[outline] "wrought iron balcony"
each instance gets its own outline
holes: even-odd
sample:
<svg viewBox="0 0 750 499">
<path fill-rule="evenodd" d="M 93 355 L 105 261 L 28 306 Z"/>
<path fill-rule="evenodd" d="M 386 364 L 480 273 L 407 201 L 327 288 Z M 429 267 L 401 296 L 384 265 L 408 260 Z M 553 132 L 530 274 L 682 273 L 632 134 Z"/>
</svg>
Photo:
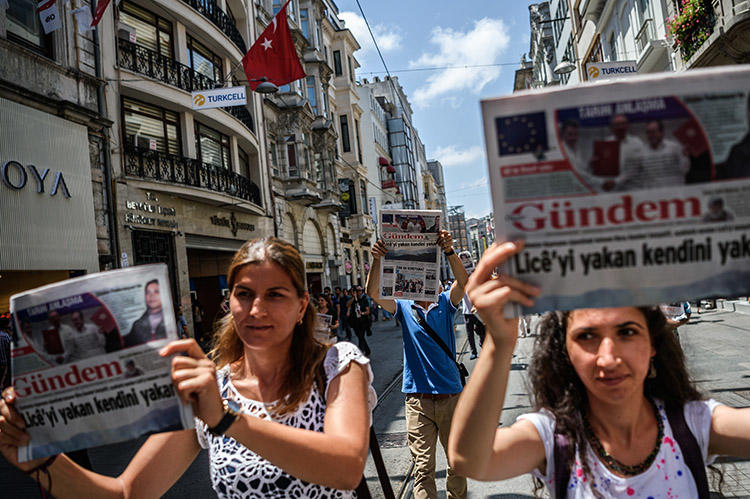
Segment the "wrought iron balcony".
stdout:
<svg viewBox="0 0 750 499">
<path fill-rule="evenodd" d="M 260 188 L 249 179 L 237 173 L 193 159 L 137 147 L 130 143 L 125 146 L 125 171 L 127 175 L 140 178 L 206 189 L 240 198 L 261 206 Z"/>
<path fill-rule="evenodd" d="M 224 107 L 223 109 L 228 112 L 238 120 L 244 124 L 249 130 L 255 133 L 254 123 L 252 116 L 246 107 L 242 105 L 238 105 L 240 106 Z"/>
<path fill-rule="evenodd" d="M 247 52 L 247 47 L 239 31 L 231 19 L 218 5 L 215 0 L 182 0 L 187 4 L 200 13 L 208 19 L 231 39 L 243 55 Z"/>
<path fill-rule="evenodd" d="M 218 84 L 214 80 L 173 59 L 124 39 L 118 39 L 119 51 L 119 63 L 121 67 L 155 79 L 189 92 L 196 90 L 206 90 L 215 88 Z"/>
</svg>

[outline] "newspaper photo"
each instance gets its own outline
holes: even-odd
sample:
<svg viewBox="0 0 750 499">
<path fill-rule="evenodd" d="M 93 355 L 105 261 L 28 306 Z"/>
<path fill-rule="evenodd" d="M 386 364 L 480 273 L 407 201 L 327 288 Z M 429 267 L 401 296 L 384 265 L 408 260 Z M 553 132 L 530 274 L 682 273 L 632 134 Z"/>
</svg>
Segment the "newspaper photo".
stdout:
<svg viewBox="0 0 750 499">
<path fill-rule="evenodd" d="M 750 291 L 750 65 L 645 76 L 538 91 L 530 91 L 481 102 L 497 240 L 526 240 L 526 250 L 509 261 L 503 271 L 541 287 L 542 294 L 533 307 L 515 310 L 515 314 L 589 307 L 646 305 L 705 298 L 742 296 Z"/>
<path fill-rule="evenodd" d="M 158 356 L 159 349 L 178 337 L 166 264 L 132 267 L 127 269 L 93 274 L 49 285 L 12 296 L 10 303 L 17 339 L 11 350 L 13 383 L 17 394 L 16 407 L 23 417 L 31 438 L 29 445 L 18 448 L 18 459 L 22 462 L 58 453 L 123 441 L 151 432 L 193 428 L 192 409 L 180 403 L 170 377 L 171 359 Z"/>
<path fill-rule="evenodd" d="M 333 336 L 331 329 L 332 320 L 332 316 L 328 314 L 317 313 L 315 329 L 315 338 L 322 343 L 328 344 L 333 342 Z"/>
<path fill-rule="evenodd" d="M 436 210 L 380 210 L 380 233 L 388 251 L 382 263 L 380 281 L 381 285 L 380 298 L 395 298 L 422 301 L 434 301 L 439 291 L 439 278 L 441 251 L 436 242 L 440 232 L 441 212 Z"/>
</svg>

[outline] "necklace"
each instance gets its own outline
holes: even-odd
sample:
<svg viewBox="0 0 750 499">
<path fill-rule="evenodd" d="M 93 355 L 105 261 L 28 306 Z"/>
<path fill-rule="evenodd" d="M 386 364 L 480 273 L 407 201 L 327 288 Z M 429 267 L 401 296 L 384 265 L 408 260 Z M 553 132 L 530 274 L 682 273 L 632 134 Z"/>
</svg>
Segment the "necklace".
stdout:
<svg viewBox="0 0 750 499">
<path fill-rule="evenodd" d="M 608 468 L 619 473 L 630 476 L 638 475 L 648 469 L 654 461 L 660 449 L 664 434 L 664 427 L 662 419 L 653 400 L 648 399 L 652 406 L 657 423 L 658 432 L 655 447 L 642 463 L 634 465 L 627 465 L 622 463 L 617 460 L 605 450 L 600 441 L 593 431 L 587 418 L 584 418 L 584 429 L 588 440 L 595 452 Z"/>
</svg>

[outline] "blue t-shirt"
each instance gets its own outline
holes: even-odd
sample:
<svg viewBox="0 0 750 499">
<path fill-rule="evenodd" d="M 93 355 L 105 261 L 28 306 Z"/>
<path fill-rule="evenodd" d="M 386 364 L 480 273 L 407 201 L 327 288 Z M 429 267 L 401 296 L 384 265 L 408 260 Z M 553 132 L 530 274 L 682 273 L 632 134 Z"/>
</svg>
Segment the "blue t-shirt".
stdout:
<svg viewBox="0 0 750 499">
<path fill-rule="evenodd" d="M 413 300 L 396 300 L 397 306 L 396 316 L 401 324 L 404 347 L 404 368 L 402 389 L 403 393 L 423 393 L 450 394 L 462 392 L 462 385 L 458 371 L 454 362 L 456 351 L 453 319 L 457 309 L 450 301 L 448 290 L 439 295 L 437 303 L 430 305 L 426 314 L 426 322 L 446 344 L 453 354 L 453 359 L 423 330 L 412 313 Z M 424 309 L 420 308 L 420 313 L 424 313 Z"/>
</svg>

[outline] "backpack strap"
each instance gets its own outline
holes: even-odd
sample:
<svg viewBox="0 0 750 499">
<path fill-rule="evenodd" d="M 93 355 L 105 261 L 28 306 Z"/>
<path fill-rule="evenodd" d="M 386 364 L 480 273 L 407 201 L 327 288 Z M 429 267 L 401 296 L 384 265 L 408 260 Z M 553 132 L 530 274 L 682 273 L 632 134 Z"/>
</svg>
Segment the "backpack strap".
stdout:
<svg viewBox="0 0 750 499">
<path fill-rule="evenodd" d="M 554 474 L 555 494 L 554 499 L 564 499 L 567 494 L 567 490 L 570 474 L 569 458 L 570 456 L 570 444 L 568 438 L 563 434 L 555 432 L 554 437 Z"/>
<path fill-rule="evenodd" d="M 447 345 L 431 327 L 427 323 L 425 318 L 421 315 L 417 305 L 412 305 L 413 314 L 418 323 L 433 341 L 442 349 L 455 365 L 458 371 L 462 386 L 466 386 L 466 377 L 468 377 L 468 372 L 463 364 L 458 362 L 453 354 Z"/>
<path fill-rule="evenodd" d="M 684 415 L 684 406 L 665 405 L 665 409 L 673 435 L 683 453 L 683 458 L 693 477 L 697 488 L 699 499 L 708 499 L 710 497 L 705 465 L 700 448 L 694 435 L 687 424 Z"/>
</svg>

